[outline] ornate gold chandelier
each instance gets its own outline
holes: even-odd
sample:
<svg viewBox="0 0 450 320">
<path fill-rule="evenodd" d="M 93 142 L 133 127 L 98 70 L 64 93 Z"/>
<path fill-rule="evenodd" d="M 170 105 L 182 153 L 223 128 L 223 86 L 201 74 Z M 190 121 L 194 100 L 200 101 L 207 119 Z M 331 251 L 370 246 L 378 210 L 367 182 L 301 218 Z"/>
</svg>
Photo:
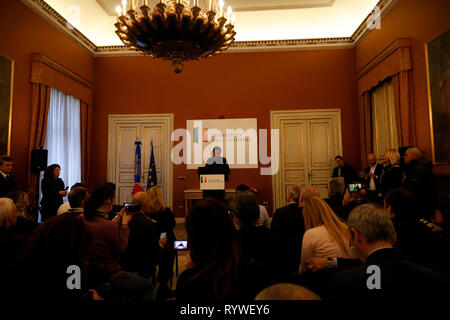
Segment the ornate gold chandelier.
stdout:
<svg viewBox="0 0 450 320">
<path fill-rule="evenodd" d="M 149 0 L 131 0 L 129 6 L 126 0 L 122 0 L 122 7 L 116 6 L 117 16 L 116 33 L 124 44 L 132 49 L 148 54 L 154 57 L 172 61 L 172 66 L 175 73 L 181 73 L 185 61 L 207 58 L 213 55 L 218 54 L 227 49 L 234 41 L 234 17 L 230 6 L 225 14 L 223 0 L 218 1 L 218 5 L 212 0 L 203 1 L 204 10 L 199 5 L 199 1 L 179 0 L 162 0 L 157 2 L 153 10 L 148 5 Z M 135 11 L 140 4 L 140 13 Z M 192 1 L 194 6 L 189 6 Z M 205 9 L 208 4 L 208 10 Z"/>
</svg>

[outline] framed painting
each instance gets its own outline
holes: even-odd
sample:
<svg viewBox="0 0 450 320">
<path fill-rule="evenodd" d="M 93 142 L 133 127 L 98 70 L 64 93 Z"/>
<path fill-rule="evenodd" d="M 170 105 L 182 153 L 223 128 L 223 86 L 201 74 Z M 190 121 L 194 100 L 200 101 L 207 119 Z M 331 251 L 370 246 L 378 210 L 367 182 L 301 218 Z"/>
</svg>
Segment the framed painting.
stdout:
<svg viewBox="0 0 450 320">
<path fill-rule="evenodd" d="M 450 164 L 450 29 L 447 29 L 445 32 L 425 45 L 427 73 L 430 120 L 433 160 L 433 164 Z"/>
<path fill-rule="evenodd" d="M 0 155 L 10 154 L 11 125 L 12 115 L 13 80 L 14 70 L 14 62 L 10 59 L 1 55 L 0 56 Z"/>
</svg>

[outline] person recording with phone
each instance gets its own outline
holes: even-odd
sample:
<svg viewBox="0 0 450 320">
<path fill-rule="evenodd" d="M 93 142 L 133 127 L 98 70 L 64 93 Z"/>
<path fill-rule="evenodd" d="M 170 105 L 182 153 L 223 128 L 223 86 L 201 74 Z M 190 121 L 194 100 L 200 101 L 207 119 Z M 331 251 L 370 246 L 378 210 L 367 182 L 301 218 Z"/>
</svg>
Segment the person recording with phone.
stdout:
<svg viewBox="0 0 450 320">
<path fill-rule="evenodd" d="M 121 259 L 121 266 L 127 271 L 132 272 L 136 272 L 143 277 L 147 279 L 155 275 L 158 255 L 159 253 L 159 243 L 160 237 L 159 228 L 156 220 L 152 219 L 147 216 L 149 212 L 149 196 L 144 192 L 137 192 L 134 196 L 131 204 L 125 204 L 125 211 L 132 217 L 128 224 L 130 232 L 127 248 Z"/>
<path fill-rule="evenodd" d="M 109 220 L 109 215 L 113 207 L 113 203 L 115 192 L 115 185 L 111 183 L 105 183 L 96 186 L 92 189 L 85 204 L 83 220 L 86 228 L 91 234 L 92 240 L 88 246 L 86 258 L 88 267 L 88 281 L 92 281 L 101 282 L 100 279 L 109 284 L 111 294 L 113 299 L 128 299 L 132 298 L 146 300 L 154 300 L 154 288 L 151 282 L 139 275 L 131 272 L 125 272 L 119 262 L 127 248 L 129 241 L 130 230 L 128 226 L 134 216 L 128 212 L 125 207 L 111 220 Z M 94 273 L 89 271 L 96 270 L 97 279 L 89 279 L 89 275 Z"/>
<path fill-rule="evenodd" d="M 342 207 L 336 213 L 341 219 L 346 220 L 352 210 L 360 205 L 364 204 L 368 202 L 366 189 L 364 184 L 360 182 L 356 182 L 354 183 L 350 183 L 347 188 L 344 195 L 342 202 Z"/>
</svg>

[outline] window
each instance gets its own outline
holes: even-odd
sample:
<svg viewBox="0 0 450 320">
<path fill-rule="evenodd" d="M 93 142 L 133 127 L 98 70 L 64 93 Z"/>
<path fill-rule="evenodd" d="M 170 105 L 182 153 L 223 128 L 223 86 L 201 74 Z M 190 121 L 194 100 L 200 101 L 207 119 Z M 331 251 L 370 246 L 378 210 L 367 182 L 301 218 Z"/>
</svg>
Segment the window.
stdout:
<svg viewBox="0 0 450 320">
<path fill-rule="evenodd" d="M 375 155 L 380 156 L 388 149 L 398 149 L 398 138 L 395 106 L 394 89 L 392 79 L 389 79 L 376 88 L 371 93 L 372 132 L 373 152 Z"/>
<path fill-rule="evenodd" d="M 61 169 L 61 173 L 60 178 L 64 181 L 65 185 L 70 187 L 77 182 L 81 182 L 81 156 L 80 101 L 77 99 L 51 87 L 50 103 L 47 121 L 46 137 L 44 146 L 48 151 L 48 166 L 55 163 L 60 165 Z"/>
</svg>

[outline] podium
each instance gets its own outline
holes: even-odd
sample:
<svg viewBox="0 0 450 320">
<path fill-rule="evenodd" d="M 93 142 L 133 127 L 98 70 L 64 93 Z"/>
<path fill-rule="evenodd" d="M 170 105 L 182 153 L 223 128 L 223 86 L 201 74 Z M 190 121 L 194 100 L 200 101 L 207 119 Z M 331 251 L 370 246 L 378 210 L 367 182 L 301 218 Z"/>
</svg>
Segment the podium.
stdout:
<svg viewBox="0 0 450 320">
<path fill-rule="evenodd" d="M 229 169 L 227 165 L 225 166 L 219 165 L 211 166 L 207 166 L 198 168 L 198 174 L 200 182 L 200 190 L 202 190 L 203 195 L 203 199 L 210 197 L 218 200 L 223 202 L 225 199 L 225 182 L 228 178 Z"/>
</svg>

